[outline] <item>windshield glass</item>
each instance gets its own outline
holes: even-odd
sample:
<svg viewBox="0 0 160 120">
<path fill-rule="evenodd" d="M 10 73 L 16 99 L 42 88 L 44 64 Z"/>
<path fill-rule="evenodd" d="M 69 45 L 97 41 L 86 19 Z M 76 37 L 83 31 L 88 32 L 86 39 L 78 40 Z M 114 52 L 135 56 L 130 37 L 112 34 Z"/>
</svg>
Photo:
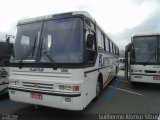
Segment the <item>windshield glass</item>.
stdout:
<svg viewBox="0 0 160 120">
<path fill-rule="evenodd" d="M 134 60 L 134 62 L 154 63 L 157 62 L 157 37 L 152 36 L 154 37 L 148 36 L 149 37 L 145 36 L 147 37 L 137 37 L 133 39 L 133 41 L 134 53 L 135 53 L 133 58 Z"/>
<path fill-rule="evenodd" d="M 51 62 L 45 54 L 44 52 L 48 52 L 46 53 L 57 63 L 77 63 L 82 62 L 83 58 L 82 56 L 83 54 L 83 24 L 82 19 L 78 18 L 70 18 L 66 19 L 61 19 L 49 21 L 44 22 L 43 32 L 42 37 L 43 35 L 43 48 L 41 56 L 41 62 Z"/>
<path fill-rule="evenodd" d="M 40 62 L 50 63 L 54 61 L 54 62 L 59 63 L 77 63 L 82 62 L 83 58 L 83 22 L 81 18 L 69 18 L 65 19 L 59 19 L 41 22 L 36 22 L 28 24 L 20 25 L 17 28 L 17 34 L 14 46 L 14 55 L 11 60 L 11 63 L 20 63 L 20 61 L 24 63 L 28 63 L 35 62 L 40 59 Z M 38 49 L 40 48 L 38 47 L 42 42 L 42 49 Z M 40 53 L 40 58 L 39 55 L 37 56 L 38 53 Z M 40 43 L 41 39 L 43 41 Z"/>
<path fill-rule="evenodd" d="M 11 59 L 11 62 L 17 62 L 25 55 L 30 51 L 30 54 L 26 57 L 25 57 L 23 62 L 27 61 L 28 62 L 30 61 L 31 62 L 35 61 L 36 57 L 37 47 L 40 34 L 40 31 L 42 23 L 38 22 L 40 23 L 35 23 L 23 25 L 18 26 L 17 29 L 17 34 L 14 46 L 14 56 L 15 54 L 14 58 Z M 34 49 L 33 47 L 34 45 Z"/>
<path fill-rule="evenodd" d="M 120 63 L 124 63 L 126 61 L 122 58 L 120 58 L 119 61 Z"/>
</svg>

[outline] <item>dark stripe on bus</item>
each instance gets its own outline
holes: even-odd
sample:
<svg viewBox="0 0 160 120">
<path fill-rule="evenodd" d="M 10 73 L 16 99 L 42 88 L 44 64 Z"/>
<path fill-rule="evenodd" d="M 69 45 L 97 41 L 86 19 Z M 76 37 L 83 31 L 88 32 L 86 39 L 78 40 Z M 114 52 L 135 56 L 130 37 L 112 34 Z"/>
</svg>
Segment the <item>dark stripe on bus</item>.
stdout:
<svg viewBox="0 0 160 120">
<path fill-rule="evenodd" d="M 84 74 L 90 73 L 95 71 L 100 70 L 111 66 L 106 66 L 104 67 L 95 69 L 87 71 L 84 72 Z"/>
</svg>

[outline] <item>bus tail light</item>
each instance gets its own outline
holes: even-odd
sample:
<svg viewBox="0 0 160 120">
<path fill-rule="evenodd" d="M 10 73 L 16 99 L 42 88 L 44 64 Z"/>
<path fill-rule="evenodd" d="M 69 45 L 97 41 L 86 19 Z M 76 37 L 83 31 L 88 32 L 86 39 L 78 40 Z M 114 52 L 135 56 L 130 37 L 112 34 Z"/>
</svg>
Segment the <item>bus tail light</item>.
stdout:
<svg viewBox="0 0 160 120">
<path fill-rule="evenodd" d="M 79 91 L 80 90 L 80 86 L 76 85 L 78 86 L 73 86 L 73 91 Z"/>
<path fill-rule="evenodd" d="M 11 80 L 9 81 L 9 85 L 18 86 L 20 86 L 20 82 L 19 81 Z"/>
</svg>

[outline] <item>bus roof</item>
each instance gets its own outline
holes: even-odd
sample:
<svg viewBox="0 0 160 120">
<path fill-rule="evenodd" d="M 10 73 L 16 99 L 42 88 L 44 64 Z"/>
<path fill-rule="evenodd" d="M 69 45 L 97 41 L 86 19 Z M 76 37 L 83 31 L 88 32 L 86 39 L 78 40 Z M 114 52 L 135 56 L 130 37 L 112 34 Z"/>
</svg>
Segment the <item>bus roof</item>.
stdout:
<svg viewBox="0 0 160 120">
<path fill-rule="evenodd" d="M 154 32 L 149 32 L 151 33 L 137 33 L 132 35 L 132 37 L 136 37 L 147 36 L 153 36 L 160 35 L 160 33 L 156 32 L 158 33 Z"/>
<path fill-rule="evenodd" d="M 54 14 L 46 15 L 38 17 L 25 19 L 20 21 L 19 20 L 17 25 L 30 23 L 46 20 L 56 18 L 63 17 L 67 17 L 67 15 L 70 16 L 82 15 L 90 19 L 97 24 L 98 27 L 103 31 L 104 31 L 102 28 L 95 20 L 87 11 L 71 11 L 73 12 L 68 12 L 64 13 Z M 112 43 L 114 43 L 114 45 L 118 48 L 117 46 L 110 38 L 107 34 L 106 37 L 107 35 L 108 39 L 112 41 Z"/>
<path fill-rule="evenodd" d="M 72 11 L 74 12 L 70 12 L 55 14 L 47 15 L 33 18 L 25 19 L 18 22 L 18 25 L 21 24 L 29 23 L 34 22 L 40 21 L 44 20 L 51 19 L 58 16 L 58 17 L 61 16 L 62 16 L 62 17 L 67 15 L 74 16 L 79 15 L 83 15 L 89 18 L 93 21 L 95 22 L 94 18 L 87 12 L 85 11 Z"/>
</svg>

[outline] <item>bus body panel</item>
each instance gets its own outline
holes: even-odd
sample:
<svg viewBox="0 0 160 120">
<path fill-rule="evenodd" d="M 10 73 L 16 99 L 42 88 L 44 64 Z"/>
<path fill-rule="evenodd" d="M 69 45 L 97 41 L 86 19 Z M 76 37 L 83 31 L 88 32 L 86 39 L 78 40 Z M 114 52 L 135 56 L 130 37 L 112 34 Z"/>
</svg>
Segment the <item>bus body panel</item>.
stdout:
<svg viewBox="0 0 160 120">
<path fill-rule="evenodd" d="M 105 87 L 116 75 L 116 67 L 115 62 L 112 62 L 114 58 L 110 57 L 112 56 L 108 54 L 99 53 L 97 58 L 96 63 L 94 67 L 85 68 L 84 71 L 84 85 L 88 95 L 87 98 L 89 102 L 93 100 L 92 99 L 96 96 L 96 84 L 98 80 L 99 75 L 101 74 L 103 79 L 103 87 Z M 102 63 L 99 62 L 102 60 L 99 60 L 100 56 L 101 56 L 103 60 L 108 60 L 106 61 L 102 61 Z M 100 67 L 100 64 L 102 64 L 104 65 Z"/>
<path fill-rule="evenodd" d="M 12 81 L 19 81 L 20 85 L 18 87 L 16 86 L 10 85 L 9 88 L 9 93 L 11 100 L 29 103 L 36 104 L 53 107 L 58 108 L 66 109 L 71 110 L 81 110 L 86 107 L 87 103 L 89 103 L 90 102 L 82 98 L 86 98 L 87 97 L 82 97 L 86 94 L 86 90 L 83 82 L 84 73 L 83 70 L 78 70 L 77 68 L 76 72 L 79 72 L 75 76 L 75 70 L 70 69 L 66 69 L 68 70 L 68 73 L 64 73 L 60 71 L 62 70 L 60 69 L 53 71 L 53 68 L 47 69 L 44 68 L 44 71 L 39 72 L 35 71 L 37 72 L 30 71 L 30 68 L 25 68 L 21 69 L 17 68 L 11 68 L 12 72 L 9 78 L 11 82 Z M 75 92 L 59 91 L 57 89 L 57 85 L 80 85 L 80 92 L 76 93 Z M 38 101 L 31 98 L 30 99 L 30 94 L 36 92 L 40 92 L 44 93 L 42 94 L 44 99 Z M 64 103 L 63 99 L 67 98 L 60 94 L 63 94 L 71 96 L 76 94 L 80 94 L 80 96 L 78 97 L 71 97 L 72 101 L 71 103 Z M 54 95 L 45 95 L 45 92 L 52 94 L 59 94 L 58 96 Z M 82 104 L 80 106 L 79 104 L 80 100 Z M 15 94 L 11 94 L 14 90 Z M 26 90 L 27 92 L 26 92 L 22 92 Z M 80 74 L 83 73 L 83 76 Z M 32 91 L 30 92 L 27 91 Z"/>
<path fill-rule="evenodd" d="M 103 67 L 105 67 L 103 70 L 100 66 L 98 71 L 97 69 L 99 65 L 99 60 L 95 61 L 97 62 L 95 67 L 90 67 L 83 69 L 65 69 L 68 72 L 63 72 L 65 68 L 54 70 L 51 68 L 43 68 L 43 72 L 41 69 L 35 68 L 25 68 L 21 69 L 13 67 L 11 69 L 12 73 L 11 71 L 10 78 L 9 76 L 10 81 L 18 81 L 20 82 L 20 86 L 18 87 L 9 86 L 9 95 L 11 99 L 11 100 L 15 101 L 24 102 L 28 103 L 41 105 L 58 108 L 70 110 L 81 110 L 85 108 L 93 99 L 96 95 L 96 85 L 98 78 L 98 77 L 101 73 L 103 77 L 103 86 L 105 87 L 116 75 L 116 63 L 114 62 L 114 58 L 109 55 L 103 54 L 104 58 L 110 59 L 104 64 L 108 65 Z M 42 94 L 44 98 L 44 100 L 32 100 L 32 98 L 30 98 L 30 94 L 36 92 L 45 91 L 49 93 L 53 93 L 57 92 L 54 88 L 54 86 L 59 84 L 66 85 L 80 84 L 81 88 L 80 87 L 81 91 L 80 92 L 81 96 L 77 97 L 72 97 L 72 103 L 68 103 L 64 102 L 65 97 L 64 97 L 60 95 L 59 96 L 49 95 Z M 53 88 L 47 89 L 33 86 L 37 84 L 40 84 L 45 86 L 46 88 L 45 84 L 52 84 Z M 23 90 L 29 90 L 32 92 L 23 92 Z M 28 84 L 34 87 L 26 87 Z M 60 91 L 57 93 L 61 94 L 64 93 Z M 81 103 L 80 107 L 78 102 L 82 102 Z M 76 93 L 69 93 L 73 95 Z M 90 72 L 92 70 L 96 70 L 92 72 Z M 18 90 L 14 90 L 15 87 Z M 15 93 L 16 94 L 11 94 L 11 93 Z M 98 57 L 96 58 L 99 58 L 99 54 Z M 20 90 L 23 89 L 22 91 Z"/>
</svg>

